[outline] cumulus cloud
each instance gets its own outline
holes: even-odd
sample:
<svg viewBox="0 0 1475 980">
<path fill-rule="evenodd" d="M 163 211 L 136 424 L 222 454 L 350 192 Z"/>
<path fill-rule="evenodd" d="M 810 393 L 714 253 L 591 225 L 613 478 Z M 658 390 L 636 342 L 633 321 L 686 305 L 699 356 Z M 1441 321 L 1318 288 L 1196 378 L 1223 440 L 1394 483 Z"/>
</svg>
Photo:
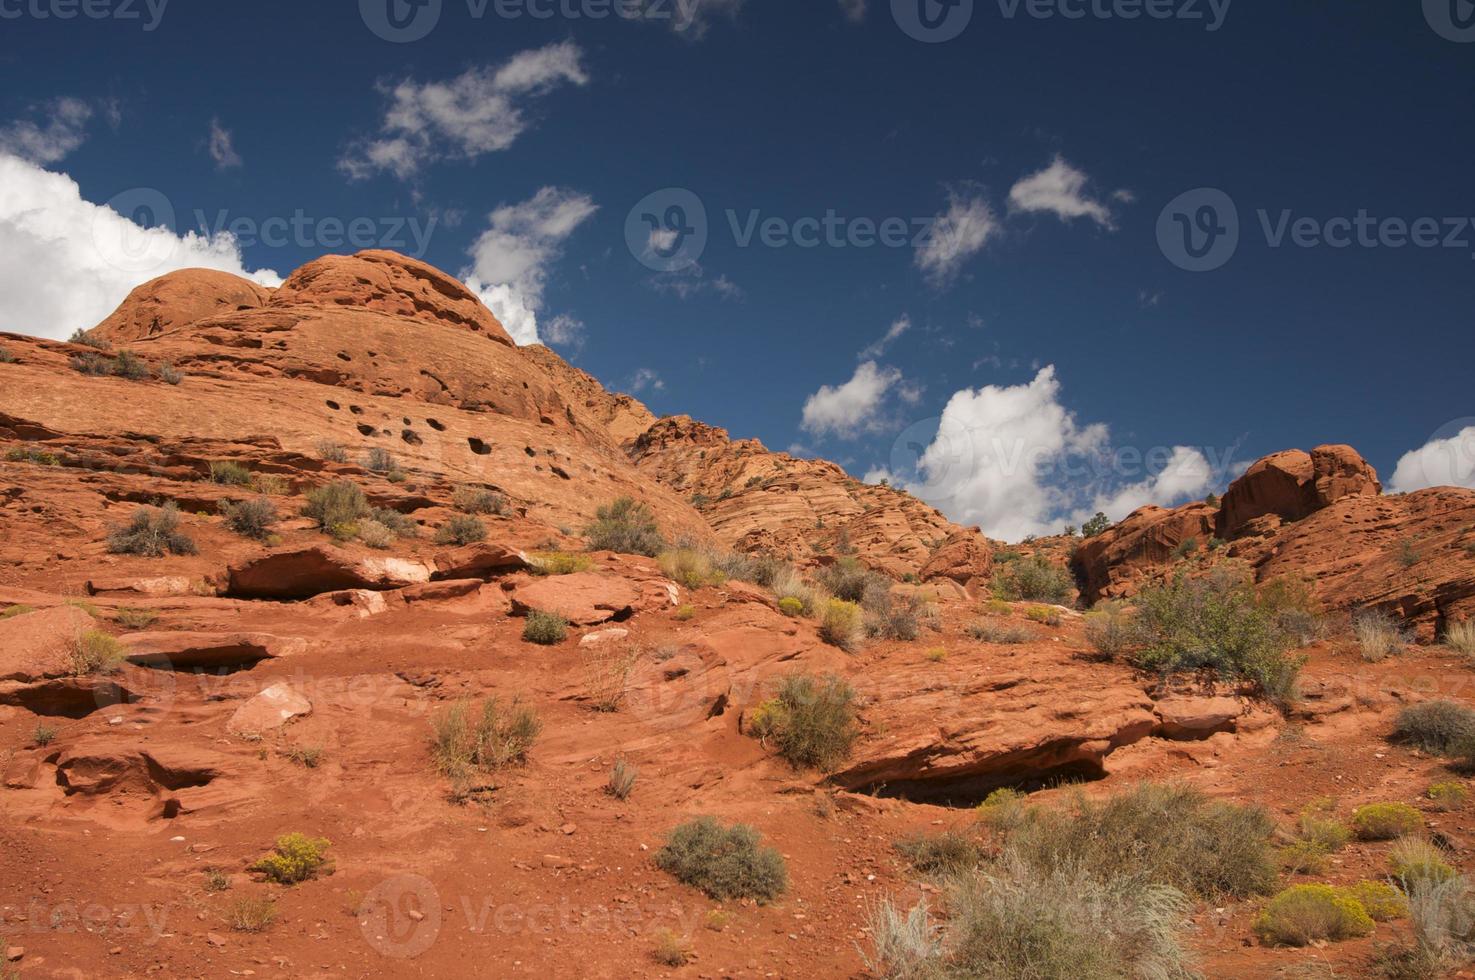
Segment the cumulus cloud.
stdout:
<svg viewBox="0 0 1475 980">
<path fill-rule="evenodd" d="M 29 120 L 18 120 L 0 129 L 0 153 L 6 153 L 36 164 L 46 165 L 58 162 L 80 147 L 87 137 L 86 127 L 94 115 L 94 109 L 82 100 L 64 97 L 53 100 L 35 108 L 32 112 L 42 117 L 41 121 Z"/>
<path fill-rule="evenodd" d="M 649 368 L 639 368 L 631 377 L 626 386 L 631 394 L 638 394 L 648 389 L 657 391 L 664 390 L 665 386 L 664 382 L 655 371 Z"/>
<path fill-rule="evenodd" d="M 547 343 L 576 351 L 582 349 L 586 338 L 586 330 L 583 322 L 567 314 L 561 314 L 551 319 L 543 333 L 543 340 Z"/>
<path fill-rule="evenodd" d="M 1438 486 L 1451 486 L 1475 489 L 1475 425 L 1470 425 L 1451 435 L 1432 439 L 1423 446 L 1404 454 L 1398 462 L 1390 482 L 1390 489 L 1398 494 Z"/>
<path fill-rule="evenodd" d="M 858 357 L 863 360 L 873 360 L 883 355 L 890 345 L 911 327 L 911 322 L 908 315 L 902 314 L 890 327 L 884 336 L 861 351 Z"/>
<path fill-rule="evenodd" d="M 1009 195 L 1010 209 L 1017 212 L 1053 214 L 1067 222 L 1082 217 L 1088 218 L 1103 228 L 1114 229 L 1115 223 L 1110 209 L 1087 192 L 1089 179 L 1085 173 L 1074 167 L 1057 155 L 1049 166 L 1018 181 L 1012 188 Z M 1129 192 L 1117 192 L 1117 200 L 1130 199 Z"/>
<path fill-rule="evenodd" d="M 980 525 L 987 536 L 1007 540 L 1058 532 L 1064 523 L 1079 523 L 1100 509 L 1117 521 L 1144 504 L 1172 505 L 1205 494 L 1215 483 L 1215 474 L 1203 452 L 1187 447 L 1172 447 L 1161 466 L 1122 466 L 1128 456 L 1112 451 L 1108 425 L 1082 423 L 1061 402 L 1061 387 L 1053 366 L 1046 366 L 1028 383 L 1011 386 L 988 386 L 956 392 L 945 407 L 936 436 L 918 457 L 917 478 L 907 488 L 960 523 Z"/>
<path fill-rule="evenodd" d="M 243 161 L 233 145 L 233 133 L 223 128 L 218 118 L 211 120 L 208 144 L 208 151 L 217 168 L 222 170 L 242 167 Z"/>
<path fill-rule="evenodd" d="M 951 190 L 947 209 L 934 217 L 929 233 L 918 247 L 915 257 L 916 264 L 934 285 L 942 286 L 952 281 L 967 261 L 986 247 L 990 241 L 1003 231 L 991 205 L 982 197 Z"/>
<path fill-rule="evenodd" d="M 834 434 L 843 437 L 852 437 L 875 423 L 888 393 L 905 387 L 901 371 L 890 367 L 880 367 L 873 361 L 866 361 L 858 366 L 851 379 L 840 386 L 823 386 L 808 398 L 804 406 L 801 425 L 804 430 L 814 435 Z"/>
<path fill-rule="evenodd" d="M 48 171 L 24 159 L 0 153 L 0 255 L 0 330 L 60 339 L 80 328 L 91 328 L 112 312 L 134 287 L 148 280 L 181 268 L 204 267 L 241 275 L 268 286 L 280 285 L 281 279 L 273 270 L 247 270 L 235 239 L 227 233 L 207 236 L 189 232 L 180 237 L 167 227 L 144 228 L 111 208 L 83 200 L 78 184 L 65 174 Z"/>
<path fill-rule="evenodd" d="M 340 169 L 356 180 L 387 171 L 402 179 L 412 178 L 425 166 L 444 158 L 474 160 L 485 154 L 506 150 L 530 127 L 527 104 L 567 84 L 583 86 L 590 80 L 582 65 L 582 50 L 572 42 L 567 41 L 519 53 L 502 65 L 474 68 L 447 82 L 420 83 L 410 79 L 381 89 L 390 100 L 378 136 L 354 145 L 339 162 Z"/>
<path fill-rule="evenodd" d="M 588 195 L 562 188 L 544 187 L 527 201 L 499 206 L 489 217 L 489 227 L 471 247 L 472 264 L 460 274 L 470 289 L 477 292 L 518 344 L 539 343 L 537 315 L 541 308 L 550 266 L 562 256 L 564 243 L 584 221 L 597 212 L 597 206 Z"/>
</svg>

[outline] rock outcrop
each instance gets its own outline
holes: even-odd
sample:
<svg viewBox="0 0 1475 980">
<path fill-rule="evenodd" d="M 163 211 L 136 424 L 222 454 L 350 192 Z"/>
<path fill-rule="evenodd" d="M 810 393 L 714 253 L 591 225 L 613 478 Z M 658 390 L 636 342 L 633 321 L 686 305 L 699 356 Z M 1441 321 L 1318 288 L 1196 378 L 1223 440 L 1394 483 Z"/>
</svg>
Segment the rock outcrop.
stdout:
<svg viewBox="0 0 1475 980">
<path fill-rule="evenodd" d="M 1217 535 L 1224 540 L 1232 539 L 1254 520 L 1266 515 L 1274 515 L 1287 522 L 1297 521 L 1345 497 L 1363 495 L 1376 496 L 1382 492 L 1382 487 L 1373 468 L 1349 446 L 1330 445 L 1316 448 L 1309 453 L 1299 450 L 1288 450 L 1260 459 L 1232 484 L 1224 496 L 1216 523 Z"/>
<path fill-rule="evenodd" d="M 89 332 L 91 336 L 119 347 L 181 329 L 209 317 L 263 307 L 271 297 L 271 290 L 229 273 L 205 269 L 187 269 L 164 275 L 135 288 L 116 311 Z"/>
</svg>

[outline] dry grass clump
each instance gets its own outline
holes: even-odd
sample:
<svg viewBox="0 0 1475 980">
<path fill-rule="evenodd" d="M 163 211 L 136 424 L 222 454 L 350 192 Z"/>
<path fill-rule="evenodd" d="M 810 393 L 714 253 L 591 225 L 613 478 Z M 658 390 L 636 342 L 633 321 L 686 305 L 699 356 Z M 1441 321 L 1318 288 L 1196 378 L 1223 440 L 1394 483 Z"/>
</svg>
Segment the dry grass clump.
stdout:
<svg viewBox="0 0 1475 980">
<path fill-rule="evenodd" d="M 627 696 L 630 676 L 641 657 L 641 650 L 633 645 L 615 642 L 598 645 L 584 652 L 585 697 L 589 706 L 599 713 L 613 713 L 619 711 Z"/>
<path fill-rule="evenodd" d="M 621 801 L 627 800 L 633 791 L 638 778 L 638 768 L 623 760 L 617 760 L 613 767 L 605 789 L 607 794 Z"/>
<path fill-rule="evenodd" d="M 99 630 L 84 630 L 71 641 L 69 648 L 70 671 L 75 677 L 115 674 L 126 659 L 122 645 L 112 636 Z"/>
<path fill-rule="evenodd" d="M 1427 841 L 1414 838 L 1404 838 L 1394 844 L 1389 853 L 1389 861 L 1394 876 L 1408 892 L 1415 884 L 1444 881 L 1454 878 L 1457 872 L 1448 862 L 1443 851 Z"/>
<path fill-rule="evenodd" d="M 969 625 L 965 631 L 974 641 L 1003 645 L 1018 645 L 1030 642 L 1035 638 L 1034 633 L 1022 625 L 985 620 Z"/>
<path fill-rule="evenodd" d="M 1118 603 L 1104 602 L 1085 615 L 1083 622 L 1085 637 L 1094 649 L 1106 657 L 1114 659 L 1126 653 L 1137 640 L 1130 615 Z"/>
<path fill-rule="evenodd" d="M 694 548 L 678 548 L 662 552 L 659 557 L 659 564 L 665 576 L 689 589 L 695 590 L 708 586 L 723 585 L 727 580 L 727 575 L 715 567 L 707 552 Z"/>
<path fill-rule="evenodd" d="M 928 874 L 954 875 L 973 870 L 984 863 L 988 852 L 974 836 L 957 831 L 945 831 L 936 833 L 922 833 L 903 838 L 895 843 L 895 848 L 908 862 L 914 870 Z"/>
<path fill-rule="evenodd" d="M 784 859 L 776 849 L 761 846 L 762 837 L 756 829 L 742 824 L 724 827 L 711 817 L 702 817 L 682 824 L 673 829 L 654 859 L 656 865 L 683 883 L 701 890 L 711 898 L 721 901 L 753 899 L 762 904 L 772 901 L 787 889 L 788 881 Z"/>
<path fill-rule="evenodd" d="M 176 505 L 171 502 L 161 507 L 143 507 L 136 510 L 129 522 L 112 528 L 108 536 L 108 548 L 111 553 L 150 557 L 162 557 L 167 554 L 187 556 L 197 554 L 197 548 L 192 539 L 179 529 L 180 515 Z"/>
<path fill-rule="evenodd" d="M 1475 659 L 1475 621 L 1467 619 L 1448 625 L 1442 644 L 1448 649 L 1467 659 Z"/>
<path fill-rule="evenodd" d="M 855 603 L 838 598 L 831 598 L 824 605 L 819 630 L 819 635 L 823 641 L 846 651 L 854 651 L 859 647 L 863 633 L 863 612 L 860 606 Z"/>
<path fill-rule="evenodd" d="M 551 646 L 562 642 L 567 638 L 568 622 L 561 614 L 533 610 L 527 615 L 522 636 L 524 641 L 540 645 Z"/>
<path fill-rule="evenodd" d="M 321 440 L 316 445 L 316 451 L 322 460 L 335 463 L 346 464 L 349 458 L 349 450 L 344 446 L 330 440 Z"/>
<path fill-rule="evenodd" d="M 258 897 L 242 896 L 230 902 L 227 908 L 225 918 L 232 930 L 249 933 L 260 933 L 266 931 L 277 918 L 277 908 L 274 900 L 265 896 Z"/>
<path fill-rule="evenodd" d="M 652 951 L 652 955 L 656 962 L 669 967 L 680 967 L 689 962 L 692 957 L 689 941 L 671 930 L 663 928 L 655 933 L 655 945 Z"/>
<path fill-rule="evenodd" d="M 528 558 L 533 574 L 543 576 L 561 576 L 588 571 L 593 565 L 592 559 L 586 554 L 580 554 L 558 551 L 531 553 Z"/>
<path fill-rule="evenodd" d="M 1403 652 L 1409 641 L 1409 636 L 1404 626 L 1390 613 L 1380 610 L 1362 610 L 1354 615 L 1351 622 L 1352 633 L 1363 661 L 1378 662 Z"/>
<path fill-rule="evenodd" d="M 748 731 L 766 744 L 773 744 L 781 756 L 798 768 L 815 768 L 828 771 L 848 758 L 858 735 L 854 690 L 845 680 L 833 675 L 822 677 L 799 674 L 784 678 L 775 697 L 755 708 L 747 722 Z"/>
<path fill-rule="evenodd" d="M 458 785 L 465 785 L 478 773 L 490 773 L 525 761 L 528 753 L 542 731 L 542 723 L 535 710 L 517 698 L 505 705 L 497 696 L 483 701 L 478 712 L 466 701 L 456 703 L 432 719 L 431 754 L 437 769 Z"/>
<path fill-rule="evenodd" d="M 666 543 L 648 506 L 628 497 L 623 497 L 596 509 L 596 520 L 584 530 L 591 550 L 644 555 L 653 558 L 666 549 Z"/>
<path fill-rule="evenodd" d="M 1451 700 L 1435 700 L 1409 706 L 1401 710 L 1395 722 L 1394 733 L 1395 737 L 1413 744 L 1430 754 L 1445 755 L 1456 752 L 1461 743 L 1475 736 L 1475 709 Z"/>
<path fill-rule="evenodd" d="M 1321 940 L 1338 941 L 1370 935 L 1374 928 L 1374 921 L 1356 898 L 1334 887 L 1320 884 L 1300 884 L 1286 889 L 1272 900 L 1255 923 L 1255 931 L 1268 945 L 1305 946 Z"/>
<path fill-rule="evenodd" d="M 467 487 L 460 487 L 453 493 L 452 504 L 455 509 L 465 514 L 494 516 L 504 514 L 507 507 L 507 499 L 500 494 L 483 488 Z"/>
</svg>

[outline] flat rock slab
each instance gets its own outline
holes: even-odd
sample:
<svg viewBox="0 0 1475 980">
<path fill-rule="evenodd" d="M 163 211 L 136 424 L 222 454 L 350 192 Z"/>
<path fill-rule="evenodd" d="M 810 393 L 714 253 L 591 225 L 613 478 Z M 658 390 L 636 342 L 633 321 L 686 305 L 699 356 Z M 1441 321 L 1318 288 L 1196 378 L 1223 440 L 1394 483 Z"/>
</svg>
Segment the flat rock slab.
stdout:
<svg viewBox="0 0 1475 980">
<path fill-rule="evenodd" d="M 199 591 L 199 580 L 181 576 L 164 576 L 143 578 L 102 578 L 89 580 L 85 586 L 90 595 L 134 595 L 154 597 L 168 597 L 196 595 Z"/>
<path fill-rule="evenodd" d="M 279 683 L 267 688 L 238 708 L 227 724 L 227 731 L 232 734 L 263 734 L 280 728 L 293 718 L 310 714 L 312 710 L 312 703 L 288 683 Z"/>
<path fill-rule="evenodd" d="M 499 544 L 479 543 L 451 551 L 439 553 L 433 559 L 433 578 L 437 581 L 463 579 L 485 579 L 527 569 L 530 565 L 525 554 L 513 548 Z"/>
<path fill-rule="evenodd" d="M 262 633 L 242 633 L 218 634 L 191 632 L 145 632 L 127 635 L 122 639 L 129 662 L 141 665 L 185 670 L 242 665 L 302 652 L 306 649 L 306 640 L 294 637 L 283 637 Z"/>
<path fill-rule="evenodd" d="M 327 544 L 309 548 L 266 554 L 233 566 L 228 571 L 227 596 L 238 598 L 293 600 L 310 598 L 328 592 L 361 589 L 380 591 L 397 589 L 430 582 L 432 575 L 432 568 L 422 561 L 389 557 L 358 556 Z"/>
<path fill-rule="evenodd" d="M 514 614 L 524 615 L 531 611 L 558 613 L 576 626 L 592 626 L 627 617 L 632 614 L 641 597 L 636 588 L 628 581 L 595 573 L 578 573 L 569 575 L 530 580 L 514 585 L 511 594 Z"/>
</svg>

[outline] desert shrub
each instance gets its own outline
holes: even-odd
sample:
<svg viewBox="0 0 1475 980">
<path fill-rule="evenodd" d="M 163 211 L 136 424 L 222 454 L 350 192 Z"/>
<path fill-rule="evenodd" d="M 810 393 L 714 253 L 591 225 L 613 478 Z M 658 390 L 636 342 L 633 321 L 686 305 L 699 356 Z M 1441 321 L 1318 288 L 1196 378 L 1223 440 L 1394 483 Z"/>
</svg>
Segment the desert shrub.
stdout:
<svg viewBox="0 0 1475 980">
<path fill-rule="evenodd" d="M 614 764 L 605 789 L 607 794 L 624 802 L 631 794 L 638 778 L 638 768 L 623 760 L 619 760 Z"/>
<path fill-rule="evenodd" d="M 1466 619 L 1451 624 L 1447 627 L 1443 641 L 1443 646 L 1465 658 L 1475 659 L 1475 620 Z"/>
<path fill-rule="evenodd" d="M 1469 791 L 1465 785 L 1456 781 L 1445 781 L 1432 784 L 1427 791 L 1427 796 L 1439 810 L 1447 812 L 1463 809 L 1469 800 Z"/>
<path fill-rule="evenodd" d="M 1027 794 L 1008 788 L 1001 788 L 992 791 L 976 809 L 975 814 L 980 823 L 996 832 L 1006 832 L 1014 830 L 1030 819 L 1030 808 Z"/>
<path fill-rule="evenodd" d="M 1034 633 L 1022 625 L 994 622 L 985 620 L 969 625 L 966 631 L 974 641 L 1004 645 L 1018 645 L 1030 642 L 1034 639 Z"/>
<path fill-rule="evenodd" d="M 1096 802 L 1078 794 L 1068 809 L 1030 809 L 1028 818 L 1009 836 L 1009 847 L 1030 865 L 1044 869 L 1076 865 L 1102 878 L 1121 874 L 1170 885 L 1183 892 L 1202 897 L 1229 896 L 1240 897 L 1269 891 L 1277 877 L 1271 839 L 1275 824 L 1263 808 L 1212 800 L 1196 788 L 1178 784 L 1144 784 Z"/>
<path fill-rule="evenodd" d="M 57 466 L 60 460 L 58 456 L 50 451 L 24 447 L 19 447 L 9 450 L 6 454 L 5 459 L 10 462 L 25 462 L 43 466 Z"/>
<path fill-rule="evenodd" d="M 1370 935 L 1375 927 L 1372 918 L 1355 898 L 1331 886 L 1318 884 L 1304 884 L 1290 887 L 1272 899 L 1255 923 L 1255 931 L 1268 945 L 1303 946 L 1320 940 L 1338 941 Z"/>
<path fill-rule="evenodd" d="M 1131 617 L 1116 604 L 1103 603 L 1083 617 L 1084 636 L 1094 649 L 1105 656 L 1113 659 L 1125 654 L 1136 640 Z"/>
<path fill-rule="evenodd" d="M 453 516 L 437 530 L 434 540 L 436 544 L 463 546 L 486 540 L 487 529 L 480 519 L 469 515 L 459 514 Z"/>
<path fill-rule="evenodd" d="M 1012 615 L 1014 607 L 1008 602 L 1004 600 L 995 598 L 987 601 L 983 604 L 983 612 L 988 616 L 1007 617 Z"/>
<path fill-rule="evenodd" d="M 229 890 L 231 886 L 231 881 L 229 876 L 219 869 L 208 869 L 205 874 L 204 890 L 208 893 L 217 893 Z"/>
<path fill-rule="evenodd" d="M 372 508 L 368 515 L 368 519 L 380 524 L 393 533 L 396 537 L 409 539 L 418 537 L 420 529 L 418 523 L 410 516 L 399 512 L 391 508 Z"/>
<path fill-rule="evenodd" d="M 459 488 L 453 493 L 452 504 L 455 509 L 463 513 L 477 515 L 500 515 L 505 512 L 507 504 L 506 498 L 500 494 L 484 488 L 464 486 Z"/>
<path fill-rule="evenodd" d="M 791 567 L 786 566 L 774 573 L 769 585 L 775 596 L 781 603 L 788 598 L 801 603 L 801 610 L 804 615 L 812 615 L 816 610 L 819 597 L 814 588 L 804 581 L 800 575 Z"/>
<path fill-rule="evenodd" d="M 1390 840 L 1418 832 L 1424 825 L 1419 811 L 1403 803 L 1374 803 L 1355 808 L 1352 818 L 1352 827 L 1359 839 L 1366 840 Z"/>
<path fill-rule="evenodd" d="M 684 622 L 692 620 L 696 614 L 696 608 L 688 603 L 679 607 L 674 617 L 679 621 Z"/>
<path fill-rule="evenodd" d="M 264 474 L 258 473 L 253 475 L 251 485 L 258 494 L 270 496 L 281 496 L 290 493 L 292 489 L 291 483 L 287 477 L 279 474 Z"/>
<path fill-rule="evenodd" d="M 656 930 L 652 955 L 656 962 L 669 967 L 680 967 L 689 962 L 692 957 L 690 942 L 682 936 L 667 928 Z"/>
<path fill-rule="evenodd" d="M 1091 518 L 1085 521 L 1081 529 L 1082 536 L 1086 538 L 1095 537 L 1111 528 L 1113 522 L 1103 513 L 1099 512 Z"/>
<path fill-rule="evenodd" d="M 1362 610 L 1353 615 L 1352 622 L 1352 632 L 1363 661 L 1378 662 L 1404 651 L 1409 639 L 1406 629 L 1391 614 L 1380 610 Z"/>
<path fill-rule="evenodd" d="M 303 515 L 315 520 L 322 531 L 342 540 L 352 538 L 358 531 L 357 522 L 369 516 L 370 508 L 363 492 L 356 484 L 348 480 L 339 480 L 325 486 L 310 490 L 307 494 Z"/>
<path fill-rule="evenodd" d="M 819 630 L 819 635 L 823 641 L 847 651 L 854 651 L 859 645 L 863 629 L 863 615 L 860 605 L 838 598 L 832 598 L 825 603 Z"/>
<path fill-rule="evenodd" d="M 1171 887 L 1118 875 L 1100 877 L 1077 867 L 1062 866 L 1041 872 L 1007 859 L 992 871 L 960 878 L 949 896 L 949 931 L 940 975 L 949 978 L 990 980 L 1151 977 L 1160 980 L 1185 980 L 1197 976 L 1180 938 L 1188 926 L 1189 903 L 1182 893 Z"/>
<path fill-rule="evenodd" d="M 666 545 L 651 511 L 646 505 L 628 497 L 623 497 L 596 509 L 596 520 L 584 530 L 591 550 L 603 550 L 627 554 L 637 554 L 654 557 L 664 550 Z"/>
<path fill-rule="evenodd" d="M 724 901 L 750 898 L 762 903 L 770 902 L 786 891 L 788 880 L 784 859 L 776 849 L 761 846 L 761 836 L 756 829 L 740 823 L 724 829 L 713 817 L 703 817 L 678 825 L 669 835 L 666 843 L 655 856 L 655 865 L 682 883 L 699 889 L 715 900 Z"/>
<path fill-rule="evenodd" d="M 55 739 L 59 733 L 58 729 L 41 723 L 37 725 L 33 732 L 33 740 L 38 747 L 45 747 L 51 744 Z"/>
<path fill-rule="evenodd" d="M 8 619 L 32 613 L 36 611 L 34 607 L 23 604 L 19 604 L 11 606 L 0 612 L 0 620 Z"/>
<path fill-rule="evenodd" d="M 397 472 L 400 468 L 394 455 L 382 447 L 371 447 L 365 454 L 363 461 L 364 468 L 376 473 L 386 475 Z"/>
<path fill-rule="evenodd" d="M 1326 853 L 1334 853 L 1343 849 L 1352 837 L 1352 830 L 1336 819 L 1321 815 L 1312 809 L 1302 813 L 1299 825 L 1299 835 L 1301 839 L 1312 842 L 1324 849 Z"/>
<path fill-rule="evenodd" d="M 1064 605 L 1069 602 L 1076 587 L 1071 576 L 1064 568 L 1057 566 L 1040 556 L 1032 556 L 1008 564 L 1004 569 L 996 574 L 993 587 L 999 598 L 1011 601 L 1041 602 Z"/>
<path fill-rule="evenodd" d="M 786 596 L 778 601 L 779 609 L 784 616 L 792 618 L 800 616 L 804 613 L 804 603 L 800 600 L 791 596 Z"/>
<path fill-rule="evenodd" d="M 1391 921 L 1402 918 L 1408 914 L 1408 902 L 1405 894 L 1387 882 L 1363 880 L 1353 885 L 1343 887 L 1338 890 L 1357 901 L 1375 922 Z"/>
<path fill-rule="evenodd" d="M 272 528 L 278 520 L 278 514 L 272 502 L 266 496 L 237 502 L 227 502 L 220 507 L 226 528 L 241 536 L 257 540 L 265 540 L 271 536 Z"/>
<path fill-rule="evenodd" d="M 365 546 L 378 550 L 386 550 L 392 547 L 396 539 L 395 535 L 389 528 L 375 520 L 365 520 L 357 525 L 358 533 L 358 538 Z"/>
<path fill-rule="evenodd" d="M 894 847 L 916 871 L 926 874 L 955 875 L 970 871 L 982 865 L 987 855 L 985 848 L 973 836 L 955 831 L 945 831 L 937 833 L 924 833 L 912 835 L 896 842 Z"/>
<path fill-rule="evenodd" d="M 81 345 L 100 350 L 111 350 L 111 344 L 101 337 L 92 335 L 89 331 L 78 327 L 66 342 L 76 345 Z"/>
<path fill-rule="evenodd" d="M 1449 880 L 1416 882 L 1409 893 L 1409 912 L 1415 944 L 1404 960 L 1412 969 L 1400 974 L 1405 977 L 1431 978 L 1444 976 L 1475 958 L 1475 893 L 1466 877 L 1458 876 Z"/>
<path fill-rule="evenodd" d="M 715 568 L 705 552 L 692 548 L 680 548 L 662 552 L 658 560 L 663 573 L 667 577 L 689 589 L 698 589 L 710 585 L 722 585 L 726 580 L 726 576 Z"/>
<path fill-rule="evenodd" d="M 870 935 L 871 951 L 862 951 L 862 956 L 869 973 L 890 980 L 918 980 L 939 975 L 944 950 L 940 927 L 933 921 L 925 898 L 903 914 L 890 899 L 883 898 L 865 909 L 866 932 Z"/>
<path fill-rule="evenodd" d="M 227 908 L 226 919 L 231 928 L 237 931 L 249 933 L 263 933 L 275 921 L 277 914 L 276 903 L 269 897 L 253 897 L 243 896 L 232 901 Z"/>
<path fill-rule="evenodd" d="M 542 731 L 542 723 L 535 711 L 517 698 L 505 706 L 499 698 L 493 697 L 483 702 L 479 712 L 474 712 L 469 702 L 459 702 L 432 718 L 431 754 L 438 770 L 457 783 L 465 782 L 478 772 L 491 772 L 525 762 L 527 754 Z"/>
<path fill-rule="evenodd" d="M 564 641 L 567 637 L 568 621 L 560 614 L 533 610 L 528 613 L 522 636 L 524 641 L 540 645 L 555 645 Z"/>
<path fill-rule="evenodd" d="M 252 472 L 242 464 L 232 461 L 212 461 L 209 465 L 209 471 L 211 482 L 216 484 L 247 487 L 252 485 Z"/>
<path fill-rule="evenodd" d="M 864 598 L 864 626 L 867 637 L 903 641 L 913 641 L 919 637 L 922 620 L 932 613 L 928 606 L 918 595 L 892 595 L 889 586 L 869 589 Z"/>
<path fill-rule="evenodd" d="M 749 723 L 750 732 L 766 744 L 772 742 L 780 755 L 796 767 L 828 770 L 849 757 L 858 734 L 854 690 L 845 680 L 833 675 L 819 677 L 799 674 L 783 678 L 775 697 L 756 708 Z"/>
<path fill-rule="evenodd" d="M 139 508 L 127 524 L 116 526 L 111 529 L 108 538 L 109 552 L 116 554 L 127 554 L 145 557 L 162 557 L 166 554 L 193 555 L 198 551 L 192 539 L 179 530 L 179 511 L 172 502 L 158 508 L 150 507 Z"/>
<path fill-rule="evenodd" d="M 1446 700 L 1435 700 L 1409 706 L 1401 710 L 1395 722 L 1394 736 L 1416 745 L 1427 752 L 1441 755 L 1450 753 L 1459 742 L 1475 735 L 1475 710 L 1457 702 Z"/>
<path fill-rule="evenodd" d="M 866 568 L 858 559 L 846 555 L 820 571 L 817 576 L 818 584 L 833 596 L 854 603 L 861 603 L 866 596 L 867 590 L 879 581 L 885 588 L 889 589 L 890 582 Z"/>
<path fill-rule="evenodd" d="M 347 464 L 349 457 L 349 450 L 341 444 L 328 440 L 321 440 L 316 445 L 316 451 L 319 457 L 325 461 L 334 463 Z"/>
<path fill-rule="evenodd" d="M 1026 610 L 1026 618 L 1034 622 L 1050 626 L 1059 626 L 1063 620 L 1060 610 L 1052 607 L 1044 606 L 1034 606 Z"/>
<path fill-rule="evenodd" d="M 627 695 L 629 678 L 640 658 L 640 651 L 632 646 L 619 643 L 604 643 L 596 646 L 584 653 L 585 697 L 590 707 L 599 712 L 606 713 L 616 713 L 623 704 Z"/>
<path fill-rule="evenodd" d="M 1393 875 L 1400 881 L 1406 892 L 1417 883 L 1431 883 L 1452 879 L 1456 873 L 1454 869 L 1445 859 L 1444 853 L 1428 841 L 1412 838 L 1404 838 L 1394 844 L 1389 853 L 1389 860 Z"/>
<path fill-rule="evenodd" d="M 6 348 L 0 345 L 0 363 L 7 364 L 14 363 L 15 359 L 14 355 Z"/>
<path fill-rule="evenodd" d="M 934 648 L 927 651 L 925 655 L 928 661 L 934 663 L 941 663 L 947 660 L 948 654 L 946 648 Z"/>
<path fill-rule="evenodd" d="M 314 878 L 320 873 L 331 868 L 325 852 L 330 843 L 327 839 L 309 837 L 300 833 L 289 833 L 277 839 L 272 852 L 264 856 L 251 866 L 250 870 L 263 874 L 267 879 L 280 884 L 291 885 Z"/>
<path fill-rule="evenodd" d="M 1274 700 L 1285 700 L 1294 695 L 1296 677 L 1303 662 L 1289 653 L 1294 642 L 1279 625 L 1274 611 L 1263 603 L 1248 576 L 1236 570 L 1220 568 L 1198 578 L 1180 574 L 1167 584 L 1144 589 L 1136 599 L 1138 609 L 1133 623 L 1141 645 L 1132 654 L 1132 662 L 1143 669 L 1157 671 L 1165 677 L 1184 672 L 1197 671 L 1220 679 L 1249 682 Z"/>
<path fill-rule="evenodd" d="M 104 377 L 113 375 L 114 365 L 113 360 L 96 353 L 89 352 L 69 357 L 69 365 L 74 371 L 89 376 Z"/>
<path fill-rule="evenodd" d="M 120 350 L 114 360 L 112 367 L 113 375 L 127 380 L 138 381 L 145 380 L 151 377 L 152 373 L 147 363 L 128 350 Z"/>
<path fill-rule="evenodd" d="M 172 363 L 165 363 L 155 367 L 155 377 L 159 380 L 169 385 L 174 386 L 181 384 L 184 378 L 184 374 L 177 369 Z"/>
<path fill-rule="evenodd" d="M 534 574 L 546 576 L 562 576 L 587 571 L 592 567 L 592 560 L 588 555 L 557 551 L 535 553 L 528 556 Z"/>
<path fill-rule="evenodd" d="M 1298 839 L 1279 849 L 1277 855 L 1280 865 L 1290 875 L 1311 875 L 1325 873 L 1328 867 L 1328 852 L 1325 846 L 1315 841 L 1303 839 Z"/>
<path fill-rule="evenodd" d="M 1316 598 L 1314 588 L 1310 580 L 1296 576 L 1284 575 L 1272 579 L 1259 587 L 1260 604 L 1269 612 L 1276 623 L 1299 646 L 1306 646 L 1323 636 L 1326 630 L 1320 603 Z"/>
</svg>

